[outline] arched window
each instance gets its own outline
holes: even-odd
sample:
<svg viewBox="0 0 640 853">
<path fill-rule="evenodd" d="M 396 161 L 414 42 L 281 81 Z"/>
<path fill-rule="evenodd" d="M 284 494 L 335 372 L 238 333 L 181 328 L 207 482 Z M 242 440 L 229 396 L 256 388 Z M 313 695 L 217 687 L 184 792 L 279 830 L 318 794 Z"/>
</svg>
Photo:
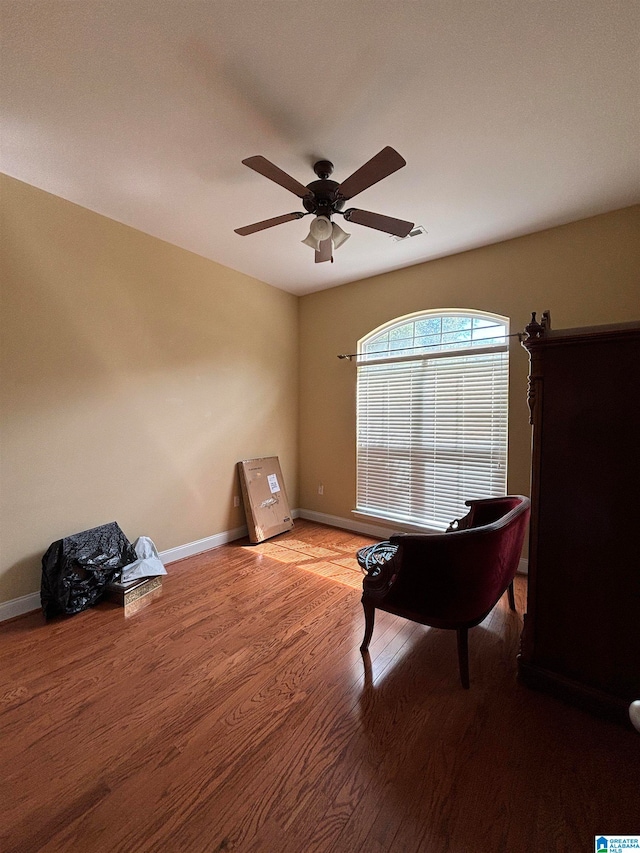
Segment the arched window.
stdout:
<svg viewBox="0 0 640 853">
<path fill-rule="evenodd" d="M 506 475 L 508 404 L 508 318 L 470 310 L 438 310 L 403 316 L 375 330 L 358 342 L 357 416 L 357 511 L 375 517 L 441 530 L 446 528 L 451 520 L 466 513 L 464 500 L 506 494 Z"/>
</svg>

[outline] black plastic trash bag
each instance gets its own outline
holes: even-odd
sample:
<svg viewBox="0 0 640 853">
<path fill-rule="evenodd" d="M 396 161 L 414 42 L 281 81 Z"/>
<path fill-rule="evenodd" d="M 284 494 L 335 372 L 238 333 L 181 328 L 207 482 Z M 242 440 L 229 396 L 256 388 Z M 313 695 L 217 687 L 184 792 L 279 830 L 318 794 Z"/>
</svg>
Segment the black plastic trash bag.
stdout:
<svg viewBox="0 0 640 853">
<path fill-rule="evenodd" d="M 59 540 L 51 544 L 42 559 L 41 603 L 44 614 L 47 618 L 60 614 L 75 614 L 93 605 L 101 598 L 106 584 L 110 582 L 114 574 L 137 559 L 135 550 L 117 523 L 113 522 Z"/>
</svg>

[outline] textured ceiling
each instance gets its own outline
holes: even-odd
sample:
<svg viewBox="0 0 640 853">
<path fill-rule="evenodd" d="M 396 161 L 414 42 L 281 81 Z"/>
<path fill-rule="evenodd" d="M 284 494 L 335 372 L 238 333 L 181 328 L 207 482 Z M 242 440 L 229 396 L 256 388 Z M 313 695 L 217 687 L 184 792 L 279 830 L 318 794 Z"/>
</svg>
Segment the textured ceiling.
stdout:
<svg viewBox="0 0 640 853">
<path fill-rule="evenodd" d="M 174 0 L 2 2 L 2 130 L 0 169 L 12 176 L 293 293 L 302 294 L 590 216 L 640 201 L 639 51 L 640 3 L 624 0 L 329 0 L 319 4 L 300 0 Z M 398 242 L 380 232 L 338 220 L 353 237 L 335 253 L 335 263 L 314 264 L 314 252 L 300 242 L 308 233 L 309 217 L 241 238 L 232 229 L 302 208 L 297 197 L 240 164 L 245 157 L 262 154 L 305 184 L 315 179 L 311 165 L 321 157 L 334 161 L 336 181 L 343 179 L 388 144 L 405 157 L 407 166 L 354 198 L 350 205 L 409 220 L 425 227 L 428 234 Z"/>
</svg>

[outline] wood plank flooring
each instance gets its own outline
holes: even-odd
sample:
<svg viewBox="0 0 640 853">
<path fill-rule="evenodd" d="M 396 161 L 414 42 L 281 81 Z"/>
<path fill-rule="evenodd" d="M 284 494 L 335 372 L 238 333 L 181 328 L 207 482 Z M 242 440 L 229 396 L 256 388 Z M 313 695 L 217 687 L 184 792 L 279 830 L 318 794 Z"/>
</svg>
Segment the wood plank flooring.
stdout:
<svg viewBox="0 0 640 853">
<path fill-rule="evenodd" d="M 633 732 L 593 717 L 518 684 L 515 661 L 523 617 L 509 611 L 505 596 L 485 622 L 469 632 L 471 690 L 460 688 L 454 632 L 436 631 L 379 612 L 368 659 L 358 652 L 364 628 L 355 551 L 372 539 L 299 520 L 293 530 L 257 547 L 242 540 L 169 566 L 161 594 L 134 613 L 105 602 L 77 616 L 46 623 L 38 612 L 0 624 L 0 850 L 4 853 L 103 853 L 242 851 L 248 853 L 568 853 L 593 850 L 594 834 L 640 833 L 640 738 Z M 517 578 L 516 599 L 521 614 L 525 603 L 525 579 Z"/>
</svg>

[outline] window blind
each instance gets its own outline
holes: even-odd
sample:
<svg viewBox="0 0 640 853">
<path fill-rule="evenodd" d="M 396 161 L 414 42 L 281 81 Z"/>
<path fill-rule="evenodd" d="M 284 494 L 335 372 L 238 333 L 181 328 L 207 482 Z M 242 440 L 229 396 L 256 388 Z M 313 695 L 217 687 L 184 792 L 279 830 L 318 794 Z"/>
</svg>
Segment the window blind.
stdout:
<svg viewBox="0 0 640 853">
<path fill-rule="evenodd" d="M 504 343 L 491 351 L 458 350 L 450 356 L 440 352 L 395 360 L 387 357 L 382 364 L 363 362 L 358 367 L 357 394 L 357 511 L 375 516 L 444 530 L 452 520 L 466 513 L 464 500 L 502 495 L 506 493 L 508 401 L 508 351 Z"/>
</svg>

